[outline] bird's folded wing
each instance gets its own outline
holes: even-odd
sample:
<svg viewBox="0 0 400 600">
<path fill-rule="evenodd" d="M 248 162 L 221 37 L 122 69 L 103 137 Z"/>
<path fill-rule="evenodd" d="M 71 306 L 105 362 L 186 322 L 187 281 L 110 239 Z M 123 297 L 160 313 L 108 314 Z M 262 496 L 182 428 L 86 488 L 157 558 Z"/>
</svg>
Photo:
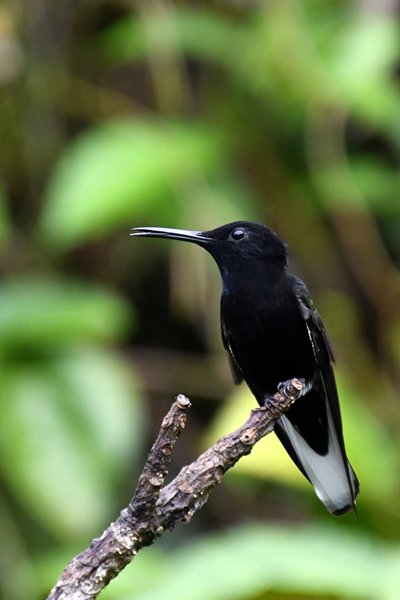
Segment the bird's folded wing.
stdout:
<svg viewBox="0 0 400 600">
<path fill-rule="evenodd" d="M 221 334 L 224 346 L 227 352 L 229 365 L 234 383 L 238 386 L 243 380 L 243 374 L 234 356 L 227 337 L 225 325 L 221 316 Z"/>
<path fill-rule="evenodd" d="M 342 423 L 339 402 L 333 368 L 335 360 L 331 344 L 321 318 L 313 303 L 307 288 L 301 280 L 296 279 L 295 292 L 299 307 L 307 328 L 308 335 L 311 343 L 320 378 L 327 400 L 332 412 L 335 426 L 340 435 L 340 439 L 343 440 L 342 431 Z M 344 454 L 344 442 L 342 441 L 343 449 Z"/>
<path fill-rule="evenodd" d="M 313 304 L 307 289 L 302 280 L 295 280 L 295 292 L 313 350 L 317 368 L 313 385 L 303 402 L 307 402 L 307 413 L 315 413 L 313 421 L 325 423 L 323 427 L 326 431 L 326 447 L 324 443 L 320 448 L 313 444 L 313 432 L 308 430 L 308 421 L 304 421 L 302 411 L 303 404 L 296 404 L 291 412 L 281 418 L 276 432 L 292 457 L 301 470 L 313 484 L 320 498 L 331 512 L 339 513 L 354 507 L 354 503 L 359 487 L 358 481 L 347 459 L 344 443 L 338 395 L 332 366 L 334 358 L 330 343 L 322 321 Z"/>
</svg>

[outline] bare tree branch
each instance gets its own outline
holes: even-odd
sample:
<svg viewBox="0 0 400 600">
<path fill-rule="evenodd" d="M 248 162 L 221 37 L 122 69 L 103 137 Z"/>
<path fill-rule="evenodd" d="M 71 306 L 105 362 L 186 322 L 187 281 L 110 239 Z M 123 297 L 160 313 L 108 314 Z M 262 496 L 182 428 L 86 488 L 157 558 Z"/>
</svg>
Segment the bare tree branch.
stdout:
<svg viewBox="0 0 400 600">
<path fill-rule="evenodd" d="M 160 431 L 149 454 L 134 495 L 128 506 L 122 510 L 119 516 L 104 532 L 100 538 L 93 539 L 89 547 L 71 561 L 46 600 L 90 600 L 96 598 L 101 591 L 135 556 L 141 548 L 151 545 L 167 528 L 171 530 L 180 522 L 188 522 L 196 511 L 206 502 L 210 493 L 221 481 L 224 475 L 241 457 L 250 453 L 255 443 L 270 432 L 279 418 L 301 394 L 305 383 L 301 380 L 294 379 L 285 383 L 275 395 L 268 399 L 265 406 L 252 410 L 249 418 L 240 428 L 219 440 L 195 461 L 182 469 L 172 482 L 162 488 L 175 444 L 186 423 L 186 412 L 191 402 L 183 395 L 178 396 L 163 420 Z"/>
</svg>

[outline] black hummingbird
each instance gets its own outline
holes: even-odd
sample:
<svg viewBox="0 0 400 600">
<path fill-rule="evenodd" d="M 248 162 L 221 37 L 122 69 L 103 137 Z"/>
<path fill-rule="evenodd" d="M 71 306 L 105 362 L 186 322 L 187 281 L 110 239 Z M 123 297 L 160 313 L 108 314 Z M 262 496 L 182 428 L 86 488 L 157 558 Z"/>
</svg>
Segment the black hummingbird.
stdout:
<svg viewBox="0 0 400 600">
<path fill-rule="evenodd" d="M 306 383 L 303 394 L 276 424 L 275 432 L 296 465 L 314 487 L 316 494 L 329 511 L 338 515 L 354 508 L 359 486 L 357 478 L 346 456 L 338 395 L 333 369 L 334 357 L 324 326 L 304 282 L 287 271 L 288 256 L 286 246 L 277 234 L 264 225 L 238 220 L 209 231 L 191 231 L 154 227 L 132 228 L 131 235 L 174 239 L 195 243 L 206 249 L 214 258 L 221 273 L 223 288 L 221 300 L 221 331 L 235 383 L 245 380 L 260 405 L 264 404 L 267 398 L 275 393 L 282 383 L 295 377 L 304 379 Z"/>
</svg>

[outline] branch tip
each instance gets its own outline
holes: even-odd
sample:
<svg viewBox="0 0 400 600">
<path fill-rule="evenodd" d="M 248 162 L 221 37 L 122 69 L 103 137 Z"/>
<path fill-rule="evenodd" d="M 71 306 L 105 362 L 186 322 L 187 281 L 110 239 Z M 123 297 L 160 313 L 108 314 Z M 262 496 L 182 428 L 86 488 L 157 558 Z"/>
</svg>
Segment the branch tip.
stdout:
<svg viewBox="0 0 400 600">
<path fill-rule="evenodd" d="M 179 408 L 183 409 L 190 408 L 191 404 L 190 400 L 185 396 L 182 394 L 180 394 L 176 396 L 176 401 Z"/>
</svg>

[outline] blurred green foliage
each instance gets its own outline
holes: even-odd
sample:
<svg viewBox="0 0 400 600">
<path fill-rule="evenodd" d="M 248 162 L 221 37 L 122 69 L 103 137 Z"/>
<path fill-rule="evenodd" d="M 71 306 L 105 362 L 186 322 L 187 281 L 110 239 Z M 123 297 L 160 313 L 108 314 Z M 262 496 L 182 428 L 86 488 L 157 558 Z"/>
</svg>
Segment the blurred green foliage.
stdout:
<svg viewBox="0 0 400 600">
<path fill-rule="evenodd" d="M 46 208 L 43 214 L 42 234 L 50 240 L 53 246 L 69 246 L 113 230 L 116 226 L 126 224 L 129 218 L 143 214 L 159 214 L 159 219 L 176 222 L 180 211 L 173 194 L 197 169 L 205 173 L 218 170 L 222 161 L 222 144 L 218 142 L 212 129 L 199 126 L 193 123 L 152 121 L 135 122 L 127 119 L 126 121 L 112 122 L 97 127 L 82 135 L 61 157 L 48 187 Z"/>
<path fill-rule="evenodd" d="M 43 598 L 69 559 L 101 531 L 129 499 L 147 449 L 172 396 L 184 390 L 194 401 L 188 430 L 180 445 L 170 474 L 216 438 L 241 422 L 254 402 L 245 388 L 233 391 L 220 344 L 218 319 L 219 280 L 212 262 L 197 249 L 128 238 L 129 226 L 149 224 L 202 230 L 241 218 L 267 222 L 288 241 L 294 270 L 307 280 L 331 335 L 338 359 L 338 375 L 348 453 L 362 482 L 357 516 L 332 520 L 271 436 L 238 465 L 190 525 L 141 554 L 105 592 L 103 598 L 192 599 L 327 598 L 396 600 L 400 581 L 400 422 L 399 383 L 400 331 L 399 72 L 399 7 L 397 2 L 316 0 L 193 3 L 188 1 L 51 3 L 6 2 L 0 9 L 0 270 L 0 597 L 10 600 Z"/>
</svg>

